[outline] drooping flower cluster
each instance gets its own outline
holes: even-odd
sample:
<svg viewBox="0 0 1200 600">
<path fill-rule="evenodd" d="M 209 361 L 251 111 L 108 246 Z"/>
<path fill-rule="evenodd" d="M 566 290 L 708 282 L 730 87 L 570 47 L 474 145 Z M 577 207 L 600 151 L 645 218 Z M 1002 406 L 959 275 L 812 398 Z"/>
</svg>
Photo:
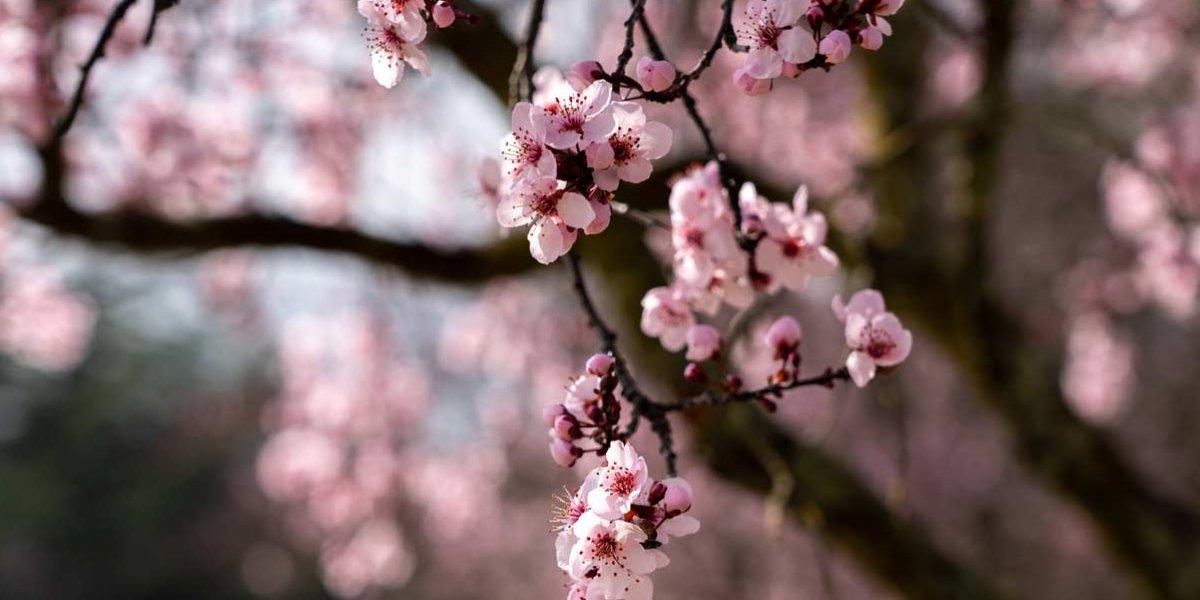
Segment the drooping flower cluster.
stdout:
<svg viewBox="0 0 1200 600">
<path fill-rule="evenodd" d="M 648 121 L 640 105 L 625 101 L 613 101 L 613 86 L 606 80 L 596 80 L 592 73 L 574 73 L 565 78 L 553 69 L 542 69 L 535 78 L 537 89 L 532 102 L 520 102 L 513 108 L 512 131 L 502 142 L 504 170 L 499 189 L 498 221 L 504 228 L 531 225 L 528 235 L 531 253 L 537 261 L 547 265 L 570 250 L 581 231 L 592 236 L 606 229 L 611 218 L 610 195 L 622 181 L 636 183 L 646 180 L 652 172 L 651 161 L 666 154 L 673 138 L 671 130 L 661 123 Z"/>
<path fill-rule="evenodd" d="M 573 579 L 567 600 L 649 600 L 654 588 L 648 574 L 669 564 L 669 558 L 662 549 L 672 538 L 689 535 L 699 530 L 699 520 L 685 514 L 692 506 L 692 488 L 684 479 L 674 478 L 656 481 L 651 478 L 645 461 L 631 445 L 616 440 L 608 448 L 602 465 L 592 470 L 575 492 L 564 498 L 553 519 L 557 531 L 556 550 L 558 566 Z"/>
<path fill-rule="evenodd" d="M 745 20 L 738 29 L 738 43 L 749 48 L 748 60 L 733 74 L 735 84 L 749 95 L 764 94 L 772 88 L 774 79 L 781 76 L 795 77 L 809 68 L 828 68 L 845 60 L 855 44 L 872 51 L 881 48 L 885 36 L 891 35 L 893 29 L 883 17 L 894 14 L 903 4 L 904 0 L 752 0 L 746 5 Z"/>
<path fill-rule="evenodd" d="M 872 288 L 856 292 L 848 302 L 844 302 L 839 294 L 835 296 L 832 303 L 833 312 L 845 325 L 846 342 L 852 351 L 845 364 L 856 386 L 863 387 L 876 375 L 878 369 L 895 367 L 905 360 L 911 351 L 913 341 L 911 332 L 903 327 L 899 319 L 892 312 L 887 312 L 882 294 Z"/>
</svg>

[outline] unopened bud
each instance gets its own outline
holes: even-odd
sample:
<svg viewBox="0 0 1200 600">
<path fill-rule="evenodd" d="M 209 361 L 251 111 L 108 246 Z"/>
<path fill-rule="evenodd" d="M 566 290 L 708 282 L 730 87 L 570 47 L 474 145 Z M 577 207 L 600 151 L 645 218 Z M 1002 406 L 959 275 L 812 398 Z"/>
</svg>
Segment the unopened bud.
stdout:
<svg viewBox="0 0 1200 600">
<path fill-rule="evenodd" d="M 668 489 L 661 481 L 656 481 L 651 487 L 649 491 L 647 500 L 650 505 L 655 505 L 662 501 L 667 493 Z"/>
<path fill-rule="evenodd" d="M 707 381 L 707 377 L 702 367 L 696 363 L 688 363 L 684 370 L 684 378 L 688 381 L 694 383 L 703 383 Z"/>
<path fill-rule="evenodd" d="M 546 426 L 553 427 L 558 417 L 567 414 L 565 407 L 561 404 L 553 404 L 542 409 L 542 418 Z"/>
<path fill-rule="evenodd" d="M 435 24 L 440 28 L 446 28 L 453 24 L 456 18 L 456 12 L 453 6 L 445 0 L 440 0 L 435 5 L 432 11 L 432 17 Z"/>
</svg>

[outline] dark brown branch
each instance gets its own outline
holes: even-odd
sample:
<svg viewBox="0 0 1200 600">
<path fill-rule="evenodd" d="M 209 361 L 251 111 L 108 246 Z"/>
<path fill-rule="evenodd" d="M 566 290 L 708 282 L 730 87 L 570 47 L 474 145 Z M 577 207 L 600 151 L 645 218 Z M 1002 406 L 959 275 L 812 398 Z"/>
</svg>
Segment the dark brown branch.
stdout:
<svg viewBox="0 0 1200 600">
<path fill-rule="evenodd" d="M 55 126 L 54 137 L 61 138 L 66 135 L 73 124 L 83 103 L 88 80 L 95 65 L 104 57 L 107 45 L 114 34 L 117 27 L 137 0 L 120 0 L 113 8 L 91 52 L 84 63 L 80 68 L 80 77 L 66 111 Z"/>
<path fill-rule="evenodd" d="M 688 397 L 674 403 L 663 405 L 661 410 L 668 411 L 675 411 L 686 410 L 702 406 L 715 406 L 751 402 L 764 398 L 777 397 L 788 391 L 804 387 L 831 387 L 838 381 L 846 381 L 850 379 L 849 371 L 844 367 L 838 369 L 827 368 L 821 375 L 798 379 L 787 383 L 771 385 L 756 389 L 726 394 L 718 394 L 710 391 L 696 396 Z"/>
<path fill-rule="evenodd" d="M 572 280 L 573 288 L 588 319 L 589 325 L 601 340 L 601 350 L 614 358 L 613 369 L 621 386 L 621 393 L 633 407 L 631 420 L 624 437 L 630 436 L 636 429 L 641 417 L 645 417 L 660 440 L 660 451 L 666 463 L 668 475 L 674 476 L 676 472 L 676 454 L 674 450 L 673 438 L 670 424 L 666 417 L 666 411 L 641 391 L 617 345 L 617 335 L 601 316 L 590 294 L 580 266 L 577 253 L 573 250 L 566 255 L 566 261 Z"/>
<path fill-rule="evenodd" d="M 518 51 L 509 80 L 509 105 L 515 105 L 519 100 L 524 99 L 528 100 L 532 94 L 534 86 L 533 78 L 535 69 L 534 58 L 534 53 L 544 16 L 546 0 L 531 0 L 525 38 Z"/>
<path fill-rule="evenodd" d="M 500 275 L 522 272 L 534 266 L 523 240 L 515 238 L 486 249 L 440 249 L 417 243 L 406 243 L 373 237 L 351 229 L 311 225 L 281 217 L 252 214 L 191 222 L 176 222 L 145 212 L 121 211 L 92 215 L 81 213 L 67 202 L 61 187 L 64 176 L 60 146 L 54 143 L 41 151 L 46 184 L 36 202 L 16 209 L 19 217 L 42 225 L 60 234 L 78 237 L 96 243 L 113 244 L 125 249 L 144 253 L 163 252 L 191 253 L 235 247 L 290 247 L 346 253 L 380 264 L 400 268 L 411 275 L 455 282 L 478 282 Z"/>
</svg>

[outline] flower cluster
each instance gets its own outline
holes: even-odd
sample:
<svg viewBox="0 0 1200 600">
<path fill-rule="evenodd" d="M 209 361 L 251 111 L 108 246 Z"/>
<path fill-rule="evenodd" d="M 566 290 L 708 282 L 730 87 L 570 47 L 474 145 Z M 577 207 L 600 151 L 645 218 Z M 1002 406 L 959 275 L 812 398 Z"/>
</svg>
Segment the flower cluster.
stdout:
<svg viewBox="0 0 1200 600">
<path fill-rule="evenodd" d="M 689 535 L 699 530 L 699 520 L 685 514 L 692 506 L 692 488 L 684 479 L 674 478 L 657 481 L 650 478 L 646 462 L 631 445 L 616 440 L 608 447 L 603 464 L 590 472 L 576 491 L 563 499 L 553 519 L 557 533 L 556 550 L 558 564 L 573 580 L 567 600 L 649 600 L 654 588 L 648 574 L 669 564 L 669 558 L 661 549 L 671 538 Z"/>
<path fill-rule="evenodd" d="M 643 311 L 641 326 L 644 333 L 659 339 L 667 350 L 680 351 L 690 339 L 689 330 L 697 324 L 693 310 L 713 316 L 724 303 L 741 309 L 749 306 L 756 292 L 772 293 L 781 288 L 803 291 L 811 277 L 832 275 L 839 266 L 839 259 L 825 244 L 828 223 L 820 212 L 809 212 L 807 188 L 801 187 L 796 193 L 791 207 L 770 202 L 760 196 L 752 183 L 743 184 L 738 200 L 743 216 L 741 232 L 735 231 L 727 190 L 722 184 L 718 164 L 711 163 L 703 167 L 693 169 L 673 183 L 670 199 L 674 281 L 670 286 L 651 289 L 642 300 Z M 704 350 L 693 350 L 689 344 L 689 356 L 708 355 Z"/>
<path fill-rule="evenodd" d="M 833 298 L 832 307 L 834 313 L 845 325 L 846 342 L 852 351 L 845 364 L 856 386 L 863 387 L 876 375 L 878 369 L 895 367 L 905 360 L 911 351 L 913 341 L 911 332 L 903 327 L 899 319 L 892 312 L 887 312 L 882 294 L 872 288 L 856 292 L 847 303 L 838 295 Z"/>
<path fill-rule="evenodd" d="M 547 265 L 570 250 L 581 231 L 592 236 L 607 228 L 611 215 L 610 195 L 622 181 L 636 183 L 646 180 L 652 172 L 651 161 L 665 155 L 672 143 L 672 131 L 660 122 L 648 121 L 640 105 L 626 101 L 614 101 L 612 84 L 605 80 L 594 80 L 594 72 L 564 77 L 553 69 L 540 71 L 534 80 L 538 89 L 531 102 L 517 103 L 512 116 L 513 131 L 502 142 L 504 169 L 496 218 L 504 228 L 531 225 L 528 235 L 531 253 L 537 261 Z"/>
<path fill-rule="evenodd" d="M 855 44 L 873 52 L 881 47 L 885 36 L 891 35 L 893 29 L 883 17 L 894 14 L 903 4 L 903 0 L 750 0 L 745 11 L 746 19 L 738 30 L 738 42 L 749 49 L 748 58 L 744 65 L 736 70 L 733 77 L 737 86 L 749 95 L 758 95 L 771 90 L 775 78 L 782 76 L 795 77 L 809 68 L 828 68 L 845 60 Z"/>
<path fill-rule="evenodd" d="M 427 76 L 431 73 L 428 60 L 419 44 L 424 41 L 427 31 L 427 21 L 431 21 L 439 28 L 447 28 L 460 19 L 473 23 L 478 17 L 462 11 L 450 0 L 357 0 L 358 11 L 367 21 L 365 34 L 371 54 L 373 72 L 378 84 L 391 89 L 402 79 L 405 63 Z"/>
</svg>

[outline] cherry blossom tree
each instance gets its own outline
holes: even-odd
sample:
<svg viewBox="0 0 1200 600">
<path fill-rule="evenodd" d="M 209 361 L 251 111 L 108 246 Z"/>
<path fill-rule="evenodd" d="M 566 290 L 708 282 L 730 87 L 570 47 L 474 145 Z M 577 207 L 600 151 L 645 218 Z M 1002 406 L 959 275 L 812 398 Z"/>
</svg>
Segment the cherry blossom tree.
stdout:
<svg viewBox="0 0 1200 600">
<path fill-rule="evenodd" d="M 1138 408 L 1139 317 L 1156 310 L 1177 327 L 1194 328 L 1200 277 L 1194 27 L 1200 15 L 1182 0 L 1068 3 L 777 0 L 608 3 L 599 19 L 554 0 L 477 4 L 462 0 L 306 0 L 263 9 L 250 1 L 0 0 L 0 156 L 15 166 L 0 171 L 0 350 L 25 368 L 54 374 L 80 368 L 104 326 L 102 303 L 73 286 L 43 236 L 141 255 L 205 255 L 196 279 L 206 307 L 270 341 L 278 381 L 256 410 L 261 438 L 249 471 L 285 542 L 313 562 L 324 590 L 342 599 L 436 590 L 482 595 L 500 588 L 502 565 L 536 564 L 524 593 L 594 600 L 686 595 L 717 577 L 700 566 L 718 564 L 739 489 L 753 493 L 774 532 L 785 517 L 813 532 L 812 582 L 828 597 L 1001 598 L 1013 591 L 982 541 L 963 542 L 965 497 L 983 506 L 985 484 L 910 501 L 909 415 L 927 396 L 946 397 L 944 414 L 979 400 L 976 429 L 999 432 L 963 458 L 1015 501 L 1044 501 L 1087 541 L 1053 552 L 1121 573 L 1153 598 L 1196 597 L 1200 512 L 1186 462 L 1156 464 L 1169 446 L 1139 448 L 1113 423 Z M 1036 114 L 1087 145 L 1089 184 L 1101 241 L 1050 256 L 1054 234 L 1025 245 L 1048 220 L 1011 175 L 1022 143 L 1045 150 Z M 314 310 L 293 293 L 268 300 L 272 247 L 350 256 L 381 271 L 461 289 L 428 302 L 437 317 L 389 310 L 388 278 L 373 271 L 365 294 L 338 292 Z M 874 460 L 880 436 L 850 435 L 836 447 L 811 434 L 815 405 L 827 406 L 831 433 L 844 413 L 874 414 L 873 399 L 897 396 L 897 462 Z M 513 480 L 552 492 L 559 467 L 570 481 L 551 513 L 551 536 L 531 515 L 545 507 L 503 493 Z M 469 435 L 436 429 L 447 398 L 474 397 L 478 428 Z M 1089 594 L 1076 587 L 1034 574 L 1014 586 L 1022 594 Z M 781 577 L 719 594 L 797 597 L 795 584 Z M 952 444 L 929 417 L 920 439 L 936 464 Z M 586 27 L 594 41 L 555 52 L 572 27 Z M 1124 132 L 1108 130 L 1117 102 L 1136 117 Z M 777 565 L 764 534 L 746 554 Z M 271 596 L 275 579 L 246 575 L 246 586 Z M 1109 107 L 1075 98 L 1099 91 L 1117 98 Z M 279 561 L 260 547 L 245 569 Z M 408 237 L 395 236 L 397 211 L 405 215 Z M 860 414 L 860 431 L 881 426 Z M 432 352 L 409 339 L 437 340 Z"/>
</svg>

